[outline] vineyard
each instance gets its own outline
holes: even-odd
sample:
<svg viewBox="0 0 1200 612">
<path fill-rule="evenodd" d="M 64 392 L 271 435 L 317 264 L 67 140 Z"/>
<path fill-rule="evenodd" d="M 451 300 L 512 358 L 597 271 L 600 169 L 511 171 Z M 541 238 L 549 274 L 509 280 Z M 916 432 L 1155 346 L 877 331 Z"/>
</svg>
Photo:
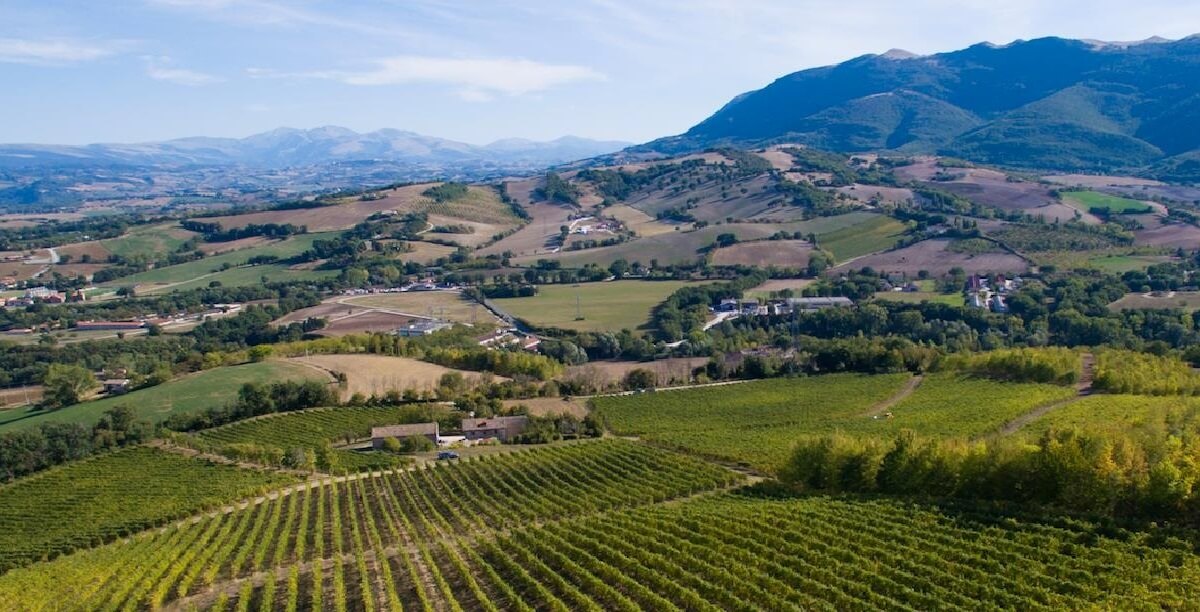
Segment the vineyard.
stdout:
<svg viewBox="0 0 1200 612">
<path fill-rule="evenodd" d="M 294 477 L 215 464 L 149 448 L 144 447 L 125 450 L 68 465 L 0 487 L 0 570 L 109 541 L 208 508 L 297 481 Z"/>
<path fill-rule="evenodd" d="M 1076 429 L 1082 431 L 1110 434 L 1135 434 L 1138 439 L 1166 441 L 1169 436 L 1200 430 L 1200 398 L 1127 395 L 1092 395 L 1062 406 L 1030 424 L 1021 430 L 1021 435 L 1032 441 L 1051 429 Z"/>
<path fill-rule="evenodd" d="M 333 441 L 346 442 L 362 439 L 369 436 L 371 428 L 376 426 L 430 421 L 445 413 L 444 408 L 424 405 L 412 405 L 395 407 L 320 409 L 289 413 L 282 413 L 203 431 L 195 435 L 196 439 L 213 446 L 250 445 L 262 449 L 270 449 L 276 457 L 296 448 L 315 449 Z M 402 457 L 374 452 L 361 452 L 337 450 L 338 471 L 356 471 L 393 467 L 405 461 Z"/>
<path fill-rule="evenodd" d="M 653 503 L 729 486 L 743 478 L 734 472 L 674 453 L 622 440 L 581 443 L 487 456 L 433 468 L 369 475 L 305 487 L 231 513 L 212 516 L 0 576 L 0 607 L 7 609 L 59 608 L 68 601 L 77 609 L 107 609 L 130 605 L 153 607 L 188 596 L 205 605 L 247 593 L 267 573 L 285 581 L 278 594 L 279 603 L 303 599 L 302 608 L 327 599 L 342 610 L 347 598 L 368 608 L 417 605 L 451 596 L 448 585 L 467 580 L 457 572 L 486 553 L 512 559 L 496 547 L 456 547 L 458 541 L 477 539 L 503 529 Z M 509 582 L 500 580 L 490 585 L 502 592 Z M 511 560 L 507 570 L 525 565 L 525 560 Z M 267 580 L 263 590 L 274 591 L 274 582 Z"/>
<path fill-rule="evenodd" d="M 1050 384 L 1017 384 L 939 374 L 927 376 L 914 392 L 880 414 L 870 409 L 898 393 L 905 383 L 906 375 L 833 375 L 796 379 L 781 379 L 648 395 L 600 398 L 594 400 L 600 415 L 614 431 L 716 458 L 744 462 L 772 473 L 786 460 L 793 444 L 801 437 L 837 433 L 859 436 L 891 436 L 904 428 L 932 437 L 974 437 L 986 434 L 1033 408 L 1072 397 L 1075 390 Z"/>
</svg>

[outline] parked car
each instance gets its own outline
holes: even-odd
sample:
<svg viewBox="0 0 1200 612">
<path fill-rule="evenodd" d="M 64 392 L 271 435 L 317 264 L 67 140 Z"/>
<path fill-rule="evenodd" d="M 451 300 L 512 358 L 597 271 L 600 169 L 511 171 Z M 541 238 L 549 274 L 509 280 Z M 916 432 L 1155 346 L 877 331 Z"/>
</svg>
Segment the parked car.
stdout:
<svg viewBox="0 0 1200 612">
<path fill-rule="evenodd" d="M 440 451 L 437 455 L 437 460 L 441 460 L 458 459 L 460 455 L 456 452 L 452 451 Z"/>
</svg>

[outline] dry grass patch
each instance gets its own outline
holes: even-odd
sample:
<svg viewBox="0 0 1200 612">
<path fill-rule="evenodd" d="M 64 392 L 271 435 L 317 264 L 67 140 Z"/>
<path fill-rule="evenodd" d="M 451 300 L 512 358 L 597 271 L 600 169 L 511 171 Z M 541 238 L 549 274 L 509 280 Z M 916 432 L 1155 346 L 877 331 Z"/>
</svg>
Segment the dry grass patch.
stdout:
<svg viewBox="0 0 1200 612">
<path fill-rule="evenodd" d="M 396 313 L 426 317 L 434 317 L 456 322 L 470 323 L 479 322 L 490 322 L 494 320 L 490 312 L 475 302 L 466 298 L 459 291 L 413 291 L 404 293 L 376 294 L 343 298 L 338 298 L 338 303 L 389 311 Z"/>
<path fill-rule="evenodd" d="M 458 372 L 471 381 L 478 381 L 482 375 L 476 372 L 453 369 L 408 358 L 377 355 L 320 355 L 294 358 L 286 360 L 327 372 L 341 372 L 347 376 L 347 384 L 341 391 L 343 400 L 359 392 L 367 396 L 385 394 L 389 391 L 403 391 L 407 389 L 428 390 L 435 388 L 443 375 L 450 372 Z"/>
<path fill-rule="evenodd" d="M 746 242 L 719 249 L 713 252 L 712 261 L 713 265 L 739 265 L 764 267 L 773 266 L 792 268 L 802 268 L 806 266 L 813 248 L 810 242 L 802 240 L 768 240 L 766 241 Z"/>
<path fill-rule="evenodd" d="M 895 250 L 864 256 L 833 269 L 839 271 L 869 267 L 881 272 L 896 272 L 914 276 L 923 270 L 934 276 L 946 275 L 951 268 L 960 267 L 968 273 L 1013 272 L 1024 272 L 1028 270 L 1028 263 L 1021 258 L 1005 251 L 977 254 L 962 253 L 948 250 L 951 240 L 933 239 Z"/>
</svg>

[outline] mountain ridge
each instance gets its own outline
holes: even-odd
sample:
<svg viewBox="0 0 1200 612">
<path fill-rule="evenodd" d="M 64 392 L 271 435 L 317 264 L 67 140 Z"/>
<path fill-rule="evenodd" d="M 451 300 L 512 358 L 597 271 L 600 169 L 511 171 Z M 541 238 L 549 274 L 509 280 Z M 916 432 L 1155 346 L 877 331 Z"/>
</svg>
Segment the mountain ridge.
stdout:
<svg viewBox="0 0 1200 612">
<path fill-rule="evenodd" d="M 1022 167 L 1074 170 L 1127 170 L 1144 168 L 1200 149 L 1200 35 L 1172 41 L 1155 37 L 1127 43 L 1050 37 L 1015 41 L 1004 45 L 982 42 L 954 51 L 919 56 L 896 48 L 881 54 L 862 55 L 837 64 L 806 69 L 785 75 L 759 89 L 743 93 L 682 134 L 661 138 L 628 150 L 637 153 L 681 154 L 722 146 L 760 146 L 782 141 L 845 152 L 874 151 L 954 155 L 982 162 Z"/>
<path fill-rule="evenodd" d="M 572 136 L 564 136 L 548 141 L 511 138 L 477 145 L 391 128 L 361 133 L 341 126 L 327 125 L 308 129 L 283 127 L 239 138 L 197 136 L 141 143 L 98 143 L 83 145 L 32 144 L 28 143 L 0 144 L 0 167 L 30 167 L 64 165 L 118 165 L 141 166 L 190 165 L 240 165 L 258 167 L 285 167 L 355 161 L 390 161 L 423 162 L 475 161 L 553 165 L 612 152 L 631 146 L 628 142 L 595 140 Z"/>
</svg>

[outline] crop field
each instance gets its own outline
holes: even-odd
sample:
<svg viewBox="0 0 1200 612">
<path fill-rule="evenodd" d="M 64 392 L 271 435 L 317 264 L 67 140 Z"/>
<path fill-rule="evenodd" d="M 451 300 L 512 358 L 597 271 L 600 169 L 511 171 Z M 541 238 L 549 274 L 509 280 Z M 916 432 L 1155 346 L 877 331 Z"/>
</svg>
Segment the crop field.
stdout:
<svg viewBox="0 0 1200 612">
<path fill-rule="evenodd" d="M 251 470 L 213 463 L 147 447 L 137 447 L 62 466 L 0 487 L 0 571 L 40 559 L 89 547 L 163 524 L 167 521 L 294 482 L 297 478 L 283 474 Z"/>
<path fill-rule="evenodd" d="M 1184 397 L 1098 394 L 1084 397 L 1055 409 L 1021 429 L 1018 433 L 1027 439 L 1035 440 L 1050 429 L 1075 429 L 1088 432 L 1129 434 L 1140 433 L 1144 439 L 1166 439 L 1171 432 L 1180 430 L 1182 424 L 1195 423 L 1200 419 L 1200 398 Z"/>
<path fill-rule="evenodd" d="M 344 609 L 409 608 L 450 600 L 502 595 L 527 586 L 500 578 L 527 562 L 527 551 L 512 559 L 487 538 L 494 530 L 644 505 L 729 486 L 744 478 L 740 474 L 687 457 L 625 441 L 602 441 L 483 456 L 433 468 L 380 474 L 304 487 L 227 514 L 219 514 L 0 576 L 0 603 L 6 609 L 102 609 L 112 604 L 151 609 L 175 601 L 183 608 L 223 608 L 230 598 L 255 597 L 263 608 L 288 607 Z M 273 580 L 255 581 L 246 578 L 266 570 L 283 579 L 282 590 Z M 510 560 L 490 572 L 483 567 L 484 554 Z M 457 546 L 460 537 L 479 537 L 478 546 Z M 534 562 L 528 571 L 537 573 L 543 570 Z M 264 592 L 253 592 L 258 581 Z"/>
<path fill-rule="evenodd" d="M 877 292 L 873 297 L 878 300 L 909 303 L 920 303 L 926 301 L 954 306 L 963 306 L 965 302 L 964 296 L 960 293 L 943 293 L 935 291 L 918 291 L 914 292 L 900 291 Z"/>
<path fill-rule="evenodd" d="M 445 410 L 441 406 L 412 405 L 391 407 L 313 409 L 300 412 L 280 413 L 226 425 L 194 434 L 200 440 L 218 445 L 249 444 L 276 448 L 286 452 L 296 448 L 315 449 L 326 443 L 349 442 L 369 437 L 371 427 L 431 421 Z M 399 465 L 406 460 L 396 455 L 375 452 L 339 451 L 340 471 L 352 472 L 367 469 L 378 469 Z"/>
<path fill-rule="evenodd" d="M 130 285 L 169 283 L 181 283 L 218 272 L 223 265 L 240 266 L 255 256 L 274 256 L 282 258 L 292 257 L 307 251 L 315 240 L 333 238 L 333 234 L 310 233 L 298 235 L 250 248 L 220 254 L 194 261 L 150 270 L 121 278 L 109 284 Z M 279 266 L 256 266 L 247 269 L 258 270 Z M 255 275 L 256 283 L 258 277 L 267 272 L 260 272 Z"/>
<path fill-rule="evenodd" d="M 1093 191 L 1072 191 L 1062 193 L 1062 200 L 1085 213 L 1091 212 L 1094 208 L 1105 211 L 1109 214 L 1138 214 L 1150 212 L 1152 208 L 1146 203 L 1131 199 Z"/>
<path fill-rule="evenodd" d="M 1099 269 L 1107 273 L 1120 274 L 1133 270 L 1143 270 L 1152 265 L 1171 261 L 1173 257 L 1162 255 L 1112 254 L 1101 254 L 1088 257 L 1086 261 L 1087 266 Z"/>
<path fill-rule="evenodd" d="M 671 293 L 689 284 L 683 281 L 651 281 L 623 280 L 608 282 L 583 283 L 576 285 L 543 285 L 538 287 L 538 294 L 531 297 L 498 299 L 493 301 L 503 310 L 536 326 L 588 331 L 615 331 L 641 328 L 647 323 L 653 307 L 665 300 Z M 583 320 L 577 320 L 577 312 L 582 316 Z"/>
<path fill-rule="evenodd" d="M 60 422 L 78 423 L 89 426 L 98 421 L 106 410 L 122 405 L 132 408 L 137 418 L 159 423 L 173 414 L 198 412 L 210 407 L 218 407 L 235 399 L 239 389 L 244 383 L 312 379 L 327 380 L 325 376 L 310 368 L 284 361 L 268 361 L 258 363 L 210 369 L 192 374 L 155 386 L 137 390 L 122 395 L 85 402 L 50 412 L 17 409 L 0 412 L 0 432 L 35 427 L 43 423 Z"/>
<path fill-rule="evenodd" d="M 798 437 L 839 433 L 856 436 L 891 436 L 906 428 L 925 436 L 971 438 L 994 432 L 1008 422 L 1039 406 L 1073 397 L 1075 389 L 1051 385 L 1005 383 L 940 374 L 929 376 L 908 396 L 913 381 L 904 375 L 859 375 L 838 374 L 806 378 L 773 380 L 619 397 L 598 397 L 593 400 L 599 416 L 616 432 L 721 459 L 741 462 L 774 473 L 787 457 Z M 881 411 L 882 403 L 892 397 L 900 400 Z"/>
<path fill-rule="evenodd" d="M 317 355 L 288 359 L 290 363 L 304 364 L 323 371 L 340 372 L 347 376 L 347 386 L 342 390 L 343 400 L 358 392 L 368 397 L 373 395 L 382 396 L 389 391 L 400 391 L 411 389 L 423 391 L 433 389 L 444 374 L 458 371 L 468 382 L 479 379 L 480 373 L 449 368 L 409 358 L 378 355 Z"/>
<path fill-rule="evenodd" d="M 897 243 L 908 229 L 907 225 L 893 218 L 881 216 L 877 216 L 865 222 L 826 233 L 817 234 L 819 247 L 830 252 L 839 260 L 844 260 L 891 248 Z"/>
</svg>

